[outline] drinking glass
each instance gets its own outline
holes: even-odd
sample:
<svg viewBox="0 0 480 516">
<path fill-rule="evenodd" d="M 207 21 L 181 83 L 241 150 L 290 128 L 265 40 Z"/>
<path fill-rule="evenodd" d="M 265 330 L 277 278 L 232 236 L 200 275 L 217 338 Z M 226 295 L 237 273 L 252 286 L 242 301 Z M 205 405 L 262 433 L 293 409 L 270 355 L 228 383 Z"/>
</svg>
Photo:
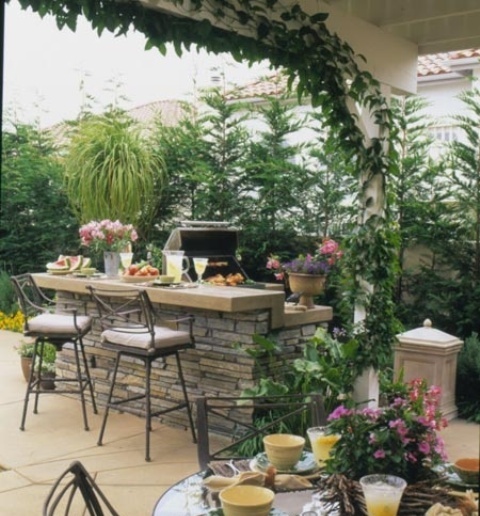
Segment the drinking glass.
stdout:
<svg viewBox="0 0 480 516">
<path fill-rule="evenodd" d="M 118 254 L 120 254 L 120 258 L 121 264 L 124 270 L 125 270 L 131 265 L 133 257 L 133 253 L 131 252 L 122 252 Z"/>
<path fill-rule="evenodd" d="M 340 435 L 336 434 L 328 434 L 326 427 L 320 426 L 322 427 L 312 427 L 307 429 L 307 432 L 314 456 L 319 466 L 325 466 L 325 462 L 330 456 L 331 451 L 333 447 L 338 441 L 340 439 Z"/>
<path fill-rule="evenodd" d="M 397 476 L 382 474 L 373 474 L 360 478 L 360 482 L 365 498 L 368 516 L 397 516 L 398 510 L 403 492 L 407 484 L 405 480 Z"/>
<path fill-rule="evenodd" d="M 193 258 L 194 264 L 194 268 L 197 275 L 197 283 L 201 283 L 203 279 L 203 275 L 207 267 L 208 263 L 208 258 L 203 258 L 195 257 Z"/>
</svg>

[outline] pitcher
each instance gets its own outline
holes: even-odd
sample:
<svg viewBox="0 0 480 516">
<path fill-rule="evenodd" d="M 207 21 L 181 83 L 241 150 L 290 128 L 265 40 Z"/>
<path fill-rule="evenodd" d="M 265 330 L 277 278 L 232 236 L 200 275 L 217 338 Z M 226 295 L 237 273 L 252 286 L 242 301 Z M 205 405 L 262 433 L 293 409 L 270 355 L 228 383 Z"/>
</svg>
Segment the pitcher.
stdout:
<svg viewBox="0 0 480 516">
<path fill-rule="evenodd" d="M 182 276 L 184 273 L 188 272 L 190 265 L 189 258 L 184 255 L 184 251 L 180 250 L 175 251 L 163 251 L 164 258 L 165 264 L 165 268 L 166 274 L 174 277 L 173 281 L 177 283 L 181 282 Z M 183 267 L 185 261 L 185 269 Z"/>
</svg>

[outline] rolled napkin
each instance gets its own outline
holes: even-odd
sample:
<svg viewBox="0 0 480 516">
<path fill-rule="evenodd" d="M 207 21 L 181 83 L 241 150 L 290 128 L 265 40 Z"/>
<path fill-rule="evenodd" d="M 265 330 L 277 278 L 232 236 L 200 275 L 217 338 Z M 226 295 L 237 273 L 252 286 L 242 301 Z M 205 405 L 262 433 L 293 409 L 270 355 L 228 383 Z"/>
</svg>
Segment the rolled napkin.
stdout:
<svg viewBox="0 0 480 516">
<path fill-rule="evenodd" d="M 303 477 L 298 475 L 286 474 L 275 475 L 275 479 L 274 483 L 275 489 L 287 490 L 291 490 L 308 489 L 313 487 L 312 483 L 307 479 Z"/>
<path fill-rule="evenodd" d="M 252 485 L 263 486 L 265 483 L 265 479 L 266 475 L 263 473 L 257 472 L 242 472 L 232 477 L 225 477 L 218 475 L 213 475 L 208 477 L 203 480 L 203 484 L 211 491 L 219 491 L 227 487 L 235 485 Z"/>
<path fill-rule="evenodd" d="M 234 485 L 254 485 L 271 487 L 270 475 L 264 473 L 251 471 L 249 472 L 242 472 L 232 477 L 225 477 L 218 475 L 213 475 L 208 477 L 203 480 L 203 484 L 211 491 L 218 491 Z M 312 483 L 308 480 L 298 475 L 280 474 L 282 475 L 275 475 L 273 485 L 275 489 L 282 490 L 308 489 L 312 487 Z"/>
<path fill-rule="evenodd" d="M 440 503 L 436 503 L 426 512 L 426 516 L 463 516 L 463 512 L 460 509 L 456 509 L 448 506 L 445 506 Z"/>
</svg>

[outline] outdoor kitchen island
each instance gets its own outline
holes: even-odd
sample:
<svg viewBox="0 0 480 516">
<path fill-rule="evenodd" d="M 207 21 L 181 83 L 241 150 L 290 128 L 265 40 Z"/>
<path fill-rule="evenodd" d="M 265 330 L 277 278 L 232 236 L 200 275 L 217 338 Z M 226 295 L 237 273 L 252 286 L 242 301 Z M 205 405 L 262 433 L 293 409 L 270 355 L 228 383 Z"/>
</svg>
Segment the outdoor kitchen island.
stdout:
<svg viewBox="0 0 480 516">
<path fill-rule="evenodd" d="M 90 300 L 86 285 L 95 284 L 118 289 L 140 288 L 146 290 L 159 316 L 167 319 L 186 314 L 194 315 L 193 329 L 196 348 L 182 352 L 181 361 L 190 399 L 194 400 L 198 395 L 238 395 L 242 390 L 255 384 L 261 373 L 253 360 L 244 349 L 256 346 L 251 339 L 254 334 L 274 337 L 281 347 L 282 351 L 262 364 L 262 368 L 269 375 L 281 375 L 283 363 L 292 361 L 301 355 L 304 342 L 314 334 L 317 326 L 328 322 L 332 317 L 332 308 L 325 306 L 320 306 L 304 311 L 286 308 L 284 291 L 273 288 L 249 288 L 200 285 L 193 288 L 173 289 L 127 283 L 115 279 L 79 278 L 69 275 L 62 276 L 39 273 L 33 276 L 40 287 L 54 290 L 59 301 L 73 298 Z M 100 329 L 98 324 L 94 324 L 93 331 L 84 338 L 85 349 L 89 360 L 95 393 L 100 404 L 105 403 L 114 359 L 113 353 L 102 348 L 100 341 Z M 159 408 L 169 406 L 168 398 L 181 399 L 181 388 L 177 381 L 176 360 L 167 358 L 165 362 L 159 360 L 153 364 L 152 379 L 152 400 Z M 125 397 L 137 393 L 143 384 L 143 365 L 132 361 L 122 367 L 119 375 L 121 386 L 115 393 L 118 397 Z M 57 375 L 73 376 L 73 355 L 67 343 L 57 359 Z M 165 416 L 165 423 L 188 425 L 185 411 L 177 411 Z M 94 314 L 94 304 L 89 302 L 90 308 Z"/>
</svg>

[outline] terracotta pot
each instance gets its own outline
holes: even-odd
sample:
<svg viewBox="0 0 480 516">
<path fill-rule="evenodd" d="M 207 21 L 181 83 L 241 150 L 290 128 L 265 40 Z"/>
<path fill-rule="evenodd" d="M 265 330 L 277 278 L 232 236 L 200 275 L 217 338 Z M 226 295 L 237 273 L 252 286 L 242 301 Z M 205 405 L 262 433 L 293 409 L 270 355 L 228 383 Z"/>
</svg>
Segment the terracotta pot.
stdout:
<svg viewBox="0 0 480 516">
<path fill-rule="evenodd" d="M 300 294 L 299 304 L 306 306 L 309 309 L 314 307 L 313 296 L 321 294 L 324 290 L 325 287 L 326 277 L 322 275 L 317 275 L 298 273 L 289 273 L 288 276 L 289 285 L 292 292 Z"/>
<path fill-rule="evenodd" d="M 30 375 L 30 371 L 32 362 L 32 358 L 30 357 L 26 357 L 22 356 L 20 357 L 21 361 L 21 367 L 23 375 L 26 381 L 28 382 Z"/>
</svg>

